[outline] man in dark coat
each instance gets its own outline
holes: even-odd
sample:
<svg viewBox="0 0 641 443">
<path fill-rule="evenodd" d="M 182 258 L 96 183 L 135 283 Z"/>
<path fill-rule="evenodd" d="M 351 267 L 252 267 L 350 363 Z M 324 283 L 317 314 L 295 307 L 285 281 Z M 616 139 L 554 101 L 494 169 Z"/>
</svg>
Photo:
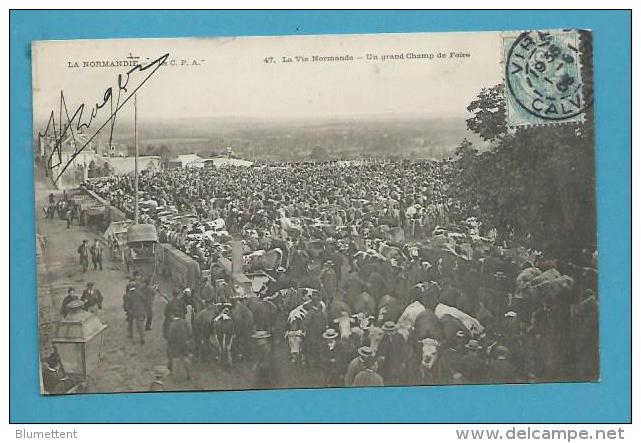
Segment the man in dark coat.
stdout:
<svg viewBox="0 0 641 443">
<path fill-rule="evenodd" d="M 489 362 L 487 372 L 487 379 L 488 383 L 514 383 L 518 381 L 516 372 L 512 364 L 508 359 L 509 351 L 506 347 L 499 345 L 492 351 L 493 357 Z"/>
<path fill-rule="evenodd" d="M 383 324 L 382 328 L 384 335 L 379 345 L 377 355 L 379 361 L 380 373 L 388 385 L 401 384 L 403 375 L 405 371 L 406 355 L 406 344 L 404 339 L 397 331 L 397 326 L 393 321 L 388 321 Z"/>
<path fill-rule="evenodd" d="M 65 217 L 67 229 L 70 229 L 70 227 L 73 221 L 74 215 L 74 211 L 73 209 L 70 205 L 66 210 L 64 214 L 64 219 Z"/>
<path fill-rule="evenodd" d="M 192 338 L 192 329 L 189 321 L 184 318 L 174 316 L 169 324 L 167 334 L 167 353 L 168 361 L 167 368 L 173 373 L 173 363 L 174 359 L 178 359 L 183 364 L 187 379 L 191 379 Z"/>
<path fill-rule="evenodd" d="M 254 371 L 256 375 L 255 383 L 257 388 L 270 388 L 279 386 L 280 380 L 279 366 L 272 345 L 271 334 L 266 331 L 256 331 L 256 333 L 251 337 L 255 339 L 256 347 L 257 360 L 254 366 Z"/>
<path fill-rule="evenodd" d="M 477 340 L 471 339 L 465 346 L 466 350 L 461 360 L 461 374 L 465 377 L 466 381 L 473 384 L 477 384 L 485 382 L 486 372 L 486 360 L 483 354 L 482 355 L 483 348 Z"/>
<path fill-rule="evenodd" d="M 93 267 L 94 271 L 98 269 L 103 270 L 102 262 L 103 250 L 103 246 L 97 238 L 92 246 L 91 245 L 90 251 L 92 259 Z"/>
<path fill-rule="evenodd" d="M 312 367 L 318 367 L 320 360 L 320 355 L 322 344 L 322 335 L 326 329 L 327 325 L 327 320 L 321 306 L 320 292 L 313 292 L 309 310 L 305 317 L 303 328 L 305 333 L 304 344 L 305 353 L 308 363 Z"/>
<path fill-rule="evenodd" d="M 340 357 L 338 354 L 337 340 L 340 335 L 333 329 L 327 329 L 322 336 L 325 341 L 321 349 L 321 367 L 325 375 L 325 382 L 328 387 L 341 386 L 341 378 L 344 373 L 339 366 Z"/>
<path fill-rule="evenodd" d="M 319 277 L 324 298 L 327 304 L 331 303 L 336 297 L 338 289 L 338 282 L 337 275 L 334 269 L 334 263 L 328 260 L 324 264 Z"/>
<path fill-rule="evenodd" d="M 171 322 L 174 317 L 185 318 L 186 314 L 186 307 L 184 302 L 180 296 L 180 292 L 176 287 L 172 292 L 172 297 L 169 301 L 165 307 L 164 315 L 165 317 L 163 327 L 163 333 L 165 337 L 167 337 L 167 333 Z"/>
<path fill-rule="evenodd" d="M 84 309 L 98 316 L 98 311 L 102 309 L 103 296 L 99 290 L 94 288 L 94 282 L 87 282 L 87 288 L 83 292 L 81 299 L 84 303 Z"/>
<path fill-rule="evenodd" d="M 358 348 L 358 356 L 353 359 L 349 364 L 346 372 L 344 378 L 344 385 L 348 387 L 353 386 L 354 380 L 357 374 L 366 369 L 368 365 L 374 361 L 374 354 L 372 349 L 366 345 L 362 347 Z"/>
<path fill-rule="evenodd" d="M 80 262 L 82 269 L 83 272 L 87 272 L 87 271 L 89 264 L 89 253 L 90 253 L 87 240 L 83 240 L 82 244 L 79 247 L 77 251 L 79 255 Z"/>
<path fill-rule="evenodd" d="M 372 360 L 367 362 L 366 363 L 366 367 L 355 376 L 352 386 L 359 386 L 363 387 L 370 386 L 384 386 L 384 379 L 377 373 L 378 367 L 376 360 Z"/>
<path fill-rule="evenodd" d="M 136 330 L 142 345 L 145 342 L 144 333 L 145 306 L 145 302 L 141 290 L 137 288 L 135 281 L 131 281 L 127 286 L 126 292 L 123 298 L 123 308 L 126 314 L 128 326 L 128 338 L 133 339 L 134 326 Z"/>
<path fill-rule="evenodd" d="M 74 382 L 67 375 L 61 363 L 58 353 L 55 351 L 50 354 L 42 364 L 42 381 L 44 390 L 48 393 L 57 394 L 64 393 L 72 387 Z"/>
<path fill-rule="evenodd" d="M 146 278 L 143 285 L 142 289 L 142 293 L 145 304 L 145 315 L 146 319 L 145 326 L 145 331 L 150 331 L 151 329 L 153 317 L 153 310 L 154 298 L 157 292 L 159 292 L 158 287 L 152 287 L 149 278 Z"/>
<path fill-rule="evenodd" d="M 204 304 L 212 303 L 215 299 L 215 291 L 210 279 L 206 278 L 204 280 L 200 290 L 200 297 Z"/>
<path fill-rule="evenodd" d="M 74 301 L 78 300 L 78 298 L 73 287 L 69 287 L 68 289 L 68 293 L 63 300 L 61 306 L 61 311 L 60 311 L 63 318 L 67 315 L 69 311 L 68 306 L 72 301 Z"/>
</svg>

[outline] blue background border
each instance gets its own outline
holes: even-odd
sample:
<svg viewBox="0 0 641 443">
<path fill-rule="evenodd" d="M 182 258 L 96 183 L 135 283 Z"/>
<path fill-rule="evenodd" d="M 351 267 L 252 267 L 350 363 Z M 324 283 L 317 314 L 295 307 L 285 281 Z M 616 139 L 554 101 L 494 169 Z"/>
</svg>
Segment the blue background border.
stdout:
<svg viewBox="0 0 641 443">
<path fill-rule="evenodd" d="M 10 292 L 11 296 L 10 357 L 10 418 L 12 422 L 398 422 L 627 422 L 631 420 L 630 352 L 631 240 L 631 13 L 622 11 L 435 11 L 411 12 L 387 11 L 347 12 L 325 11 L 318 12 L 116 11 L 13 11 L 10 16 L 10 84 L 10 174 Z M 30 45 L 31 40 L 55 39 L 352 33 L 547 29 L 582 28 L 594 30 L 598 206 L 601 318 L 602 382 L 590 384 L 567 384 L 366 389 L 294 390 L 246 392 L 87 395 L 47 398 L 38 394 L 36 275 L 34 232 L 32 125 Z"/>
</svg>

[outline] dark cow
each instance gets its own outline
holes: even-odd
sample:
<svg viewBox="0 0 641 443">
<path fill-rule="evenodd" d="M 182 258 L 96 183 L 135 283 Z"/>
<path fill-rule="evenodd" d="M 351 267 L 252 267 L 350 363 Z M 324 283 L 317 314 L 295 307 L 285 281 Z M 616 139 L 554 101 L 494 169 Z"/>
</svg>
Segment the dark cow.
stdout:
<svg viewBox="0 0 641 443">
<path fill-rule="evenodd" d="M 413 340 L 419 341 L 425 338 L 431 338 L 437 340 L 439 343 L 444 341 L 445 333 L 442 322 L 438 318 L 433 311 L 429 309 L 426 309 L 417 316 L 414 325 L 414 330 L 412 336 Z"/>
<path fill-rule="evenodd" d="M 276 305 L 269 301 L 262 300 L 256 297 L 251 297 L 246 300 L 246 305 L 253 315 L 254 326 L 256 330 L 262 330 L 272 333 L 275 324 L 278 311 Z"/>
<path fill-rule="evenodd" d="M 354 313 L 362 313 L 368 316 L 375 314 L 377 305 L 376 300 L 371 295 L 366 292 L 362 292 L 354 297 L 348 297 L 348 303 L 352 308 Z"/>
<path fill-rule="evenodd" d="M 238 301 L 234 301 L 231 311 L 231 316 L 233 320 L 235 333 L 234 347 L 232 349 L 234 355 L 241 359 L 249 354 L 251 346 L 251 337 L 254 332 L 254 318 L 251 310 L 242 303 Z"/>
<path fill-rule="evenodd" d="M 444 336 L 444 340 L 448 345 L 453 346 L 466 343 L 472 338 L 470 332 L 462 322 L 455 317 L 449 314 L 445 314 L 440 320 L 443 330 Z"/>
<path fill-rule="evenodd" d="M 395 323 L 397 322 L 404 310 L 404 306 L 399 300 L 394 297 L 390 295 L 385 295 L 378 301 L 377 323 L 382 326 L 386 321 L 391 321 Z"/>
<path fill-rule="evenodd" d="M 205 309 L 198 312 L 194 317 L 192 323 L 196 357 L 202 360 L 206 351 L 209 346 L 211 336 L 213 332 L 213 321 L 219 312 L 219 308 L 212 304 Z"/>
</svg>

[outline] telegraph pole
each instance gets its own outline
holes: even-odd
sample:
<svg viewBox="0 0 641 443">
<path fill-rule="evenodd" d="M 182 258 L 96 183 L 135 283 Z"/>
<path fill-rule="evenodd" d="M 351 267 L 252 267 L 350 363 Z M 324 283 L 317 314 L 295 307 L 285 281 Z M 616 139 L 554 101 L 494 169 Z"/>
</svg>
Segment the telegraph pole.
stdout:
<svg viewBox="0 0 641 443">
<path fill-rule="evenodd" d="M 134 211 L 134 224 L 138 224 L 139 213 L 138 202 L 138 145 L 137 122 L 137 93 L 134 96 L 134 128 L 135 150 L 134 173 L 134 202 L 135 206 Z"/>
</svg>

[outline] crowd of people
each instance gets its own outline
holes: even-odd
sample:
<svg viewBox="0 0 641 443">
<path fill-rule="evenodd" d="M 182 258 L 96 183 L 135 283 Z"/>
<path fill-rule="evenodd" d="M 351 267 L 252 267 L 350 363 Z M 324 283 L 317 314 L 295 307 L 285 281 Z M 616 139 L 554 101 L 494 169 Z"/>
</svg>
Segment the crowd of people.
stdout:
<svg viewBox="0 0 641 443">
<path fill-rule="evenodd" d="M 464 213 L 449 196 L 444 163 L 427 161 L 401 161 L 381 163 L 348 163 L 334 162 L 269 165 L 257 167 L 181 168 L 142 172 L 139 178 L 139 200 L 144 203 L 140 221 L 156 225 L 161 242 L 167 242 L 193 257 L 210 276 L 201 286 L 190 288 L 188 297 L 199 297 L 205 309 L 212 309 L 212 319 L 227 313 L 233 320 L 243 305 L 252 311 L 255 324 L 251 337 L 268 345 L 256 348 L 257 368 L 264 386 L 287 386 L 287 381 L 277 381 L 277 367 L 287 362 L 275 362 L 270 346 L 284 332 L 294 361 L 324 373 L 330 386 L 554 381 L 598 379 L 598 295 L 596 281 L 596 252 L 586 250 L 571 262 L 562 262 L 533 250 L 495 240 L 497 230 Z M 243 239 L 246 254 L 278 249 L 282 255 L 275 265 L 263 268 L 272 280 L 249 299 L 237 298 L 229 283 L 226 296 L 215 283 L 218 257 L 231 253 L 227 244 L 230 239 Z M 132 213 L 134 185 L 133 176 L 123 175 L 91 180 L 84 185 L 127 213 Z M 261 303 L 273 308 L 275 318 L 261 323 Z M 168 314 L 170 321 L 186 318 L 182 308 Z M 243 354 L 240 339 L 233 354 Z"/>
</svg>

